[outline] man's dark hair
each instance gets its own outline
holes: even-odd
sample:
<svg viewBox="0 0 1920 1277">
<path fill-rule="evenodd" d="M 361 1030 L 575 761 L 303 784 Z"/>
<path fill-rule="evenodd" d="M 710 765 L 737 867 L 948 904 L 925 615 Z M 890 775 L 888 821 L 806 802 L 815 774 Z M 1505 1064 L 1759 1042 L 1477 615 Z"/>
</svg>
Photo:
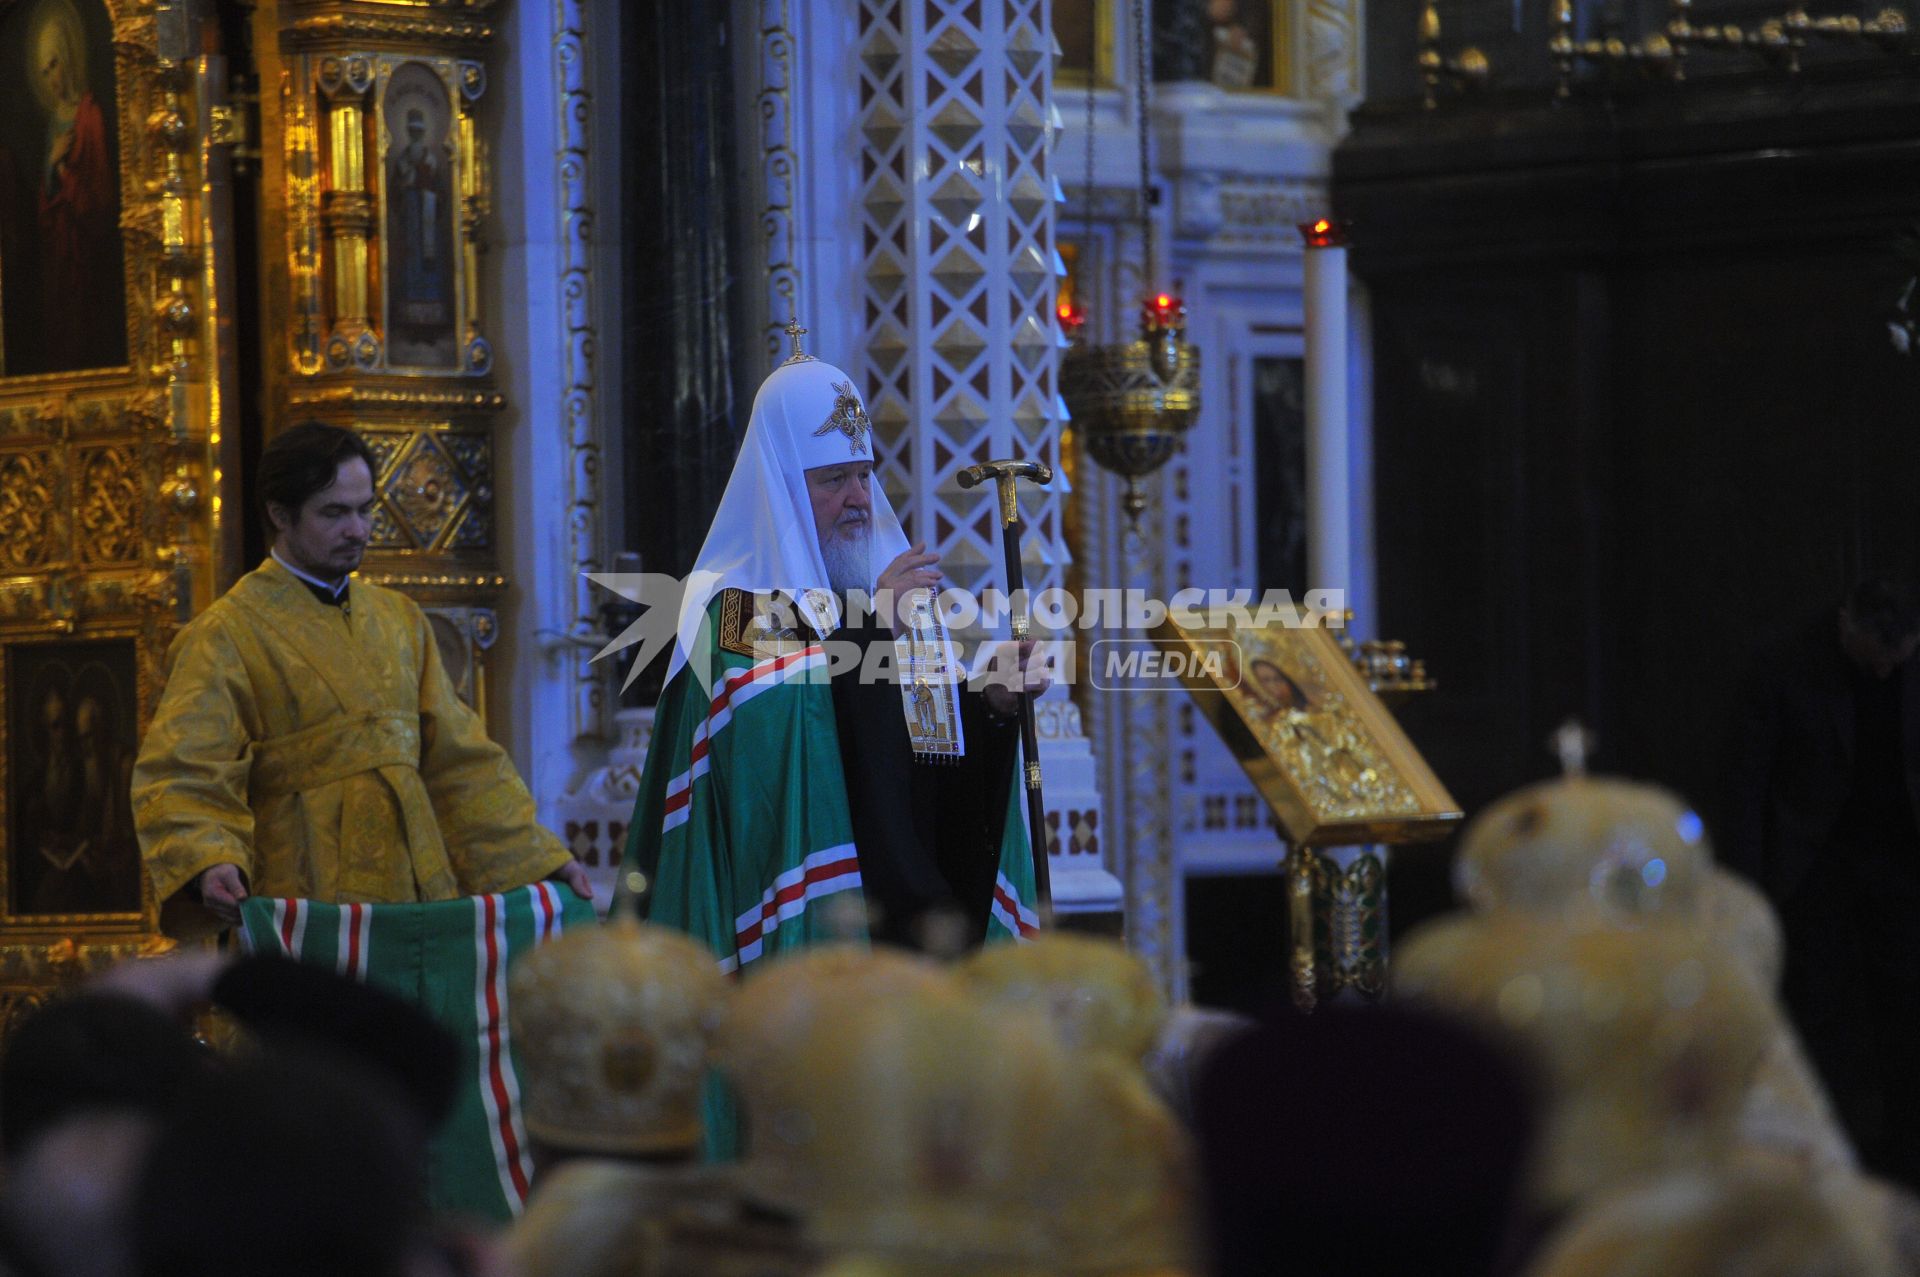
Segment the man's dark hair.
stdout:
<svg viewBox="0 0 1920 1277">
<path fill-rule="evenodd" d="M 1420 1008 L 1393 1004 L 1377 1007 L 1326 1006 L 1308 1017 L 1281 1006 L 1253 1028 L 1211 1050 L 1194 1089 L 1194 1124 L 1215 1277 L 1261 1277 L 1277 1272 L 1411 1274 L 1427 1277 L 1480 1277 L 1502 1271 L 1534 1129 L 1534 1097 L 1523 1065 L 1469 1027 Z M 1325 1097 L 1335 1093 L 1366 1097 L 1365 1104 L 1328 1104 Z"/>
<path fill-rule="evenodd" d="M 397 1096 L 408 1103 L 423 1129 L 434 1130 L 449 1116 L 458 1097 L 462 1067 L 457 1043 L 449 1032 L 412 1003 L 374 985 L 365 984 L 328 970 L 265 953 L 238 960 L 219 977 L 211 992 L 212 1003 L 233 1015 L 267 1047 L 294 1053 L 321 1048 L 358 1062 L 393 1085 Z"/>
<path fill-rule="evenodd" d="M 370 473 L 377 477 L 378 467 L 370 447 L 353 431 L 321 422 L 304 422 L 282 432 L 267 443 L 260 456 L 255 487 L 266 532 L 270 540 L 276 531 L 268 506 L 278 504 L 295 515 L 308 498 L 334 484 L 340 464 L 356 456 L 366 463 Z"/>
<path fill-rule="evenodd" d="M 164 1117 L 207 1069 L 206 1057 L 185 1027 L 157 1008 L 121 995 L 85 993 L 59 999 L 33 1014 L 11 1035 L 0 1071 L 0 1145 L 9 1156 L 21 1152 L 34 1137 L 68 1116 L 87 1111 L 120 1110 Z"/>
<path fill-rule="evenodd" d="M 242 1064 L 193 1092 L 159 1131 L 134 1195 L 130 1230 L 139 1273 L 144 1277 L 334 1277 L 399 1277 L 424 1225 L 427 1149 L 424 1134 L 384 1079 L 349 1059 L 318 1052 L 276 1052 Z"/>
<path fill-rule="evenodd" d="M 1903 581 L 1887 573 L 1873 573 L 1859 579 L 1848 592 L 1843 607 L 1847 619 L 1857 632 L 1878 642 L 1891 649 L 1896 649 L 1920 632 L 1920 607 L 1911 588 Z"/>
</svg>

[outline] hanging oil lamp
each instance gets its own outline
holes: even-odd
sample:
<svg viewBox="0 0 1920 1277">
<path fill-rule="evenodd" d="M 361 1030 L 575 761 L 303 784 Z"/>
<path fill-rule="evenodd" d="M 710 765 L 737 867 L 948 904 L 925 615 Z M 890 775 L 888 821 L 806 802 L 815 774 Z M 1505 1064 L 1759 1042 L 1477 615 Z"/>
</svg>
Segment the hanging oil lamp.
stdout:
<svg viewBox="0 0 1920 1277">
<path fill-rule="evenodd" d="M 1147 296 L 1140 308 L 1140 336 L 1131 342 L 1095 344 L 1085 338 L 1078 308 L 1062 307 L 1063 326 L 1073 341 L 1060 362 L 1060 392 L 1088 454 L 1097 464 L 1127 480 L 1123 506 L 1129 525 L 1136 531 L 1147 501 L 1139 481 L 1158 470 L 1171 458 L 1199 412 L 1199 350 L 1185 339 L 1187 313 L 1184 301 L 1170 292 Z M 1139 179 L 1138 202 L 1146 279 L 1151 285 L 1158 273 L 1150 205 L 1151 178 L 1149 97 L 1150 81 L 1144 0 L 1134 0 L 1132 15 L 1137 62 L 1135 71 Z M 1086 199 L 1092 200 L 1093 58 L 1089 56 Z"/>
<path fill-rule="evenodd" d="M 1132 342 L 1100 345 L 1078 341 L 1063 355 L 1059 387 L 1089 456 L 1098 464 L 1127 480 L 1122 505 L 1130 526 L 1136 527 L 1147 502 L 1139 481 L 1162 467 L 1175 453 L 1184 434 L 1192 426 L 1200 406 L 1198 349 L 1184 339 L 1186 307 L 1178 297 L 1162 292 L 1142 303 L 1140 336 Z"/>
</svg>

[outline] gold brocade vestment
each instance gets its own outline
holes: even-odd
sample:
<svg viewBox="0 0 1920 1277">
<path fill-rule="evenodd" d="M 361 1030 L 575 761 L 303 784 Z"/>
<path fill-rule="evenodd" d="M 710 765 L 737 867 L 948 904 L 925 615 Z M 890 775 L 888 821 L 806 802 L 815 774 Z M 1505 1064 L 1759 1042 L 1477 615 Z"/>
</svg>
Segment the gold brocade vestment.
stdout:
<svg viewBox="0 0 1920 1277">
<path fill-rule="evenodd" d="M 213 864 L 233 863 L 245 871 L 252 893 L 341 902 L 393 903 L 497 892 L 542 878 L 568 862 L 569 852 L 535 821 L 532 799 L 503 750 L 489 738 L 449 681 L 425 615 L 403 594 L 356 580 L 347 609 L 325 605 L 272 557 L 180 632 L 169 653 L 167 683 L 133 772 L 133 811 L 145 862 L 162 905 Z"/>
</svg>

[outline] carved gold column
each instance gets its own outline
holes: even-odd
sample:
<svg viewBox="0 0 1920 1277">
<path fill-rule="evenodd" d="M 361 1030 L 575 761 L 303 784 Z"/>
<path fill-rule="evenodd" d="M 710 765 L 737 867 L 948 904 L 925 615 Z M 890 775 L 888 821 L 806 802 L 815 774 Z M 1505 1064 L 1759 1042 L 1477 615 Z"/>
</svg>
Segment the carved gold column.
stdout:
<svg viewBox="0 0 1920 1277">
<path fill-rule="evenodd" d="M 490 188 L 491 178 L 486 141 L 479 133 L 475 119 L 470 111 L 460 116 L 461 148 L 468 161 L 461 169 L 461 211 L 463 234 L 463 272 L 465 301 L 465 338 L 469 344 L 480 340 L 480 315 L 481 261 L 485 248 L 480 232 L 490 211 Z"/>
<path fill-rule="evenodd" d="M 285 360 L 268 369 L 268 432 L 305 419 L 331 421 L 362 433 L 377 456 L 375 530 L 361 576 L 408 591 L 424 605 L 454 680 L 468 699 L 485 711 L 485 654 L 497 632 L 493 608 L 502 589 L 493 508 L 495 430 L 506 401 L 494 384 L 483 303 L 484 235 L 492 199 L 484 138 L 473 111 L 488 87 L 485 60 L 493 46 L 492 0 L 263 0 L 253 19 L 264 85 L 280 84 L 280 118 L 267 121 L 262 277 L 267 280 L 264 324 L 290 333 Z"/>
<path fill-rule="evenodd" d="M 353 350 L 358 339 L 369 331 L 369 241 L 373 228 L 374 202 L 366 181 L 366 100 L 372 67 L 363 57 L 343 63 L 336 59 L 322 60 L 320 81 L 327 123 L 326 188 L 321 198 L 321 225 L 332 257 L 330 277 L 333 325 L 327 344 L 330 357 L 336 348 L 343 353 Z"/>
</svg>

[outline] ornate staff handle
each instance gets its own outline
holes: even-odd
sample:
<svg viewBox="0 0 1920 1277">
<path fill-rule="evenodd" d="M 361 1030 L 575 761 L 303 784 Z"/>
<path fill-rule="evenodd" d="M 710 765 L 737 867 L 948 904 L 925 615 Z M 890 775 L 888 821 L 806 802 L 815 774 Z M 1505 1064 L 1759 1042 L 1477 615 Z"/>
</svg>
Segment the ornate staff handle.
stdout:
<svg viewBox="0 0 1920 1277">
<path fill-rule="evenodd" d="M 1053 477 L 1051 467 L 1040 461 L 995 460 L 961 469 L 956 479 L 963 489 L 969 489 L 992 477 L 997 485 L 1001 519 L 1008 591 L 1017 603 L 1011 622 L 1012 635 L 1017 643 L 1030 637 L 1030 622 L 1023 601 L 1025 587 L 1020 550 L 1021 521 L 1017 498 L 1017 479 L 1025 478 L 1040 484 L 1050 483 Z M 1024 761 L 1024 775 L 1036 897 L 1043 922 L 1050 922 L 1052 903 L 1044 801 L 1031 694 L 1024 688 L 1024 682 L 1016 694 Z"/>
</svg>

